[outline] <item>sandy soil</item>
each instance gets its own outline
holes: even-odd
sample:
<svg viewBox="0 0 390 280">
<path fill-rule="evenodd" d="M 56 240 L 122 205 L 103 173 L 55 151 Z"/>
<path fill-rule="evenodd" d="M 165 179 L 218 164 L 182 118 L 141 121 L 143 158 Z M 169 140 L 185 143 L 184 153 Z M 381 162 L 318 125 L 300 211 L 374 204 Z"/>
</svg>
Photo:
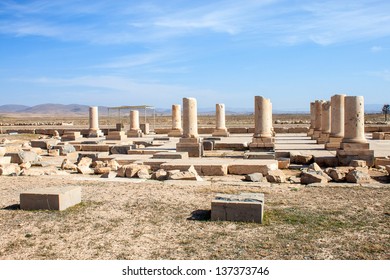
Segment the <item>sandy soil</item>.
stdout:
<svg viewBox="0 0 390 280">
<path fill-rule="evenodd" d="M 378 184 L 363 187 L 334 185 L 325 187 L 308 187 L 291 184 L 274 185 L 242 182 L 240 176 L 207 178 L 207 182 L 160 182 L 156 181 L 138 182 L 132 180 L 113 182 L 102 180 L 80 180 L 80 176 L 0 177 L 0 259 L 304 259 L 390 259 L 390 185 Z M 263 225 L 250 223 L 228 222 L 211 222 L 208 217 L 212 199 L 216 193 L 237 193 L 241 192 L 261 192 L 265 194 L 265 221 Z M 82 185 L 83 203 L 62 212 L 50 211 L 23 211 L 18 209 L 20 191 L 38 187 L 63 186 L 68 185 Z M 195 220 L 189 220 L 195 210 L 202 210 Z"/>
</svg>

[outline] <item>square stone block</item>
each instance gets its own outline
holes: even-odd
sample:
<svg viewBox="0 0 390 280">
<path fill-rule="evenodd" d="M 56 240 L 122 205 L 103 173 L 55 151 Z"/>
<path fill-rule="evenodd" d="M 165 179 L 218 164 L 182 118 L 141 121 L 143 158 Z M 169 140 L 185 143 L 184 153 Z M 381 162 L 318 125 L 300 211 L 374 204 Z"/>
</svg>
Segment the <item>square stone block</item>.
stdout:
<svg viewBox="0 0 390 280">
<path fill-rule="evenodd" d="M 143 134 L 141 130 L 128 130 L 127 132 L 127 136 L 130 137 L 136 138 L 143 137 Z"/>
<path fill-rule="evenodd" d="M 346 150 L 369 150 L 369 143 L 341 143 L 341 149 Z"/>
<path fill-rule="evenodd" d="M 225 194 L 217 195 L 211 203 L 211 221 L 229 221 L 250 222 L 263 223 L 264 203 L 264 194 L 242 193 L 238 195 Z"/>
<path fill-rule="evenodd" d="M 117 140 L 122 141 L 127 139 L 127 136 L 125 131 L 109 131 L 107 137 L 106 135 L 106 140 Z"/>
<path fill-rule="evenodd" d="M 66 186 L 68 187 L 63 187 L 41 188 L 29 190 L 24 192 L 20 194 L 20 208 L 23 210 L 64 210 L 81 202 L 81 187 L 77 186 Z"/>
</svg>

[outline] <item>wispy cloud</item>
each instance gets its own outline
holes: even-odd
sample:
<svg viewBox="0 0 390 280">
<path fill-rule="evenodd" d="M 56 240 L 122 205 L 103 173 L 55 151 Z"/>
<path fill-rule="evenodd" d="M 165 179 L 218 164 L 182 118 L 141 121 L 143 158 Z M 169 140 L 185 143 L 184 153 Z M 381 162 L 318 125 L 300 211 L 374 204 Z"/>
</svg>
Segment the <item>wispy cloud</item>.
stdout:
<svg viewBox="0 0 390 280">
<path fill-rule="evenodd" d="M 370 48 L 371 52 L 376 53 L 381 52 L 383 49 L 383 47 L 379 46 L 374 46 Z"/>
<path fill-rule="evenodd" d="M 132 104 L 150 102 L 164 106 L 169 107 L 172 102 L 180 102 L 183 97 L 190 96 L 195 96 L 205 101 L 207 105 L 215 104 L 223 95 L 216 91 L 207 89 L 197 88 L 192 88 L 185 86 L 148 81 L 137 81 L 121 76 L 90 76 L 84 76 L 69 78 L 62 78 L 42 77 L 30 79 L 18 79 L 18 82 L 36 84 L 43 86 L 47 89 L 49 88 L 58 89 L 61 91 L 70 92 L 68 88 L 77 88 L 80 96 L 90 95 L 92 101 L 95 94 L 104 94 L 107 101 L 107 93 L 110 93 L 110 103 L 125 104 Z"/>
<path fill-rule="evenodd" d="M 300 44 L 308 42 L 323 45 L 385 37 L 390 35 L 390 1 L 338 1 L 334 0 L 320 1 L 301 1 L 293 2 L 285 0 L 244 0 L 239 2 L 230 0 L 208 1 L 187 1 L 175 2 L 176 7 L 159 1 L 109 1 L 105 0 L 93 1 L 60 0 L 56 1 L 34 1 L 21 4 L 10 0 L 0 2 L 0 9 L 2 16 L 0 32 L 20 36 L 44 36 L 67 41 L 85 41 L 96 44 L 156 43 L 169 41 L 186 36 L 202 36 L 217 33 L 258 44 Z"/>
</svg>

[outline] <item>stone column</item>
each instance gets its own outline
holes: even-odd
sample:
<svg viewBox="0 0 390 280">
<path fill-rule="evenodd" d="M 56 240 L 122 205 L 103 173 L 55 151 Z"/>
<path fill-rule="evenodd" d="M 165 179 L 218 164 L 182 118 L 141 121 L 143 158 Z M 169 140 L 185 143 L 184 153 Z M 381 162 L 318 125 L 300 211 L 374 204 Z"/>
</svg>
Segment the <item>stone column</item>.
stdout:
<svg viewBox="0 0 390 280">
<path fill-rule="evenodd" d="M 310 126 L 309 130 L 307 134 L 307 136 L 312 136 L 314 132 L 316 116 L 315 115 L 315 102 L 311 102 L 310 105 Z"/>
<path fill-rule="evenodd" d="M 229 135 L 229 133 L 226 127 L 225 122 L 225 105 L 223 104 L 216 104 L 216 127 L 213 133 L 212 132 L 212 136 L 221 137 L 228 137 Z"/>
<path fill-rule="evenodd" d="M 322 100 L 316 100 L 315 103 L 315 123 L 314 132 L 312 136 L 312 139 L 316 139 L 315 140 L 319 138 L 322 130 L 322 103 L 324 103 L 324 101 Z"/>
<path fill-rule="evenodd" d="M 342 140 L 344 136 L 344 110 L 345 96 L 347 95 L 341 94 L 331 96 L 331 130 L 330 135 L 328 141 L 324 147 L 328 150 L 335 150 L 340 149 L 340 145 Z"/>
<path fill-rule="evenodd" d="M 197 112 L 197 102 L 195 98 L 183 98 L 183 138 L 197 138 L 198 136 Z"/>
<path fill-rule="evenodd" d="M 374 163 L 374 151 L 369 149 L 369 144 L 365 138 L 364 113 L 364 100 L 363 96 L 346 96 L 345 98 L 344 111 L 345 109 L 344 122 L 344 137 L 341 144 L 341 149 L 337 151 L 337 157 L 340 165 L 349 165 L 352 160 L 365 160 L 368 166 L 372 166 Z"/>
<path fill-rule="evenodd" d="M 142 137 L 143 135 L 141 129 L 140 131 L 139 118 L 139 111 L 137 110 L 131 110 L 130 113 L 130 128 L 127 133 L 127 136 L 130 137 Z"/>
<path fill-rule="evenodd" d="M 320 136 L 317 140 L 317 143 L 320 144 L 324 144 L 328 141 L 331 129 L 331 105 L 330 101 L 324 101 L 322 104 L 321 127 L 321 129 L 322 127 Z"/>
<path fill-rule="evenodd" d="M 182 125 L 181 120 L 181 106 L 177 104 L 173 104 L 175 105 L 172 105 L 172 128 L 170 132 L 168 134 L 169 137 L 181 137 L 183 133 Z"/>
<path fill-rule="evenodd" d="M 272 122 L 272 105 L 270 99 L 265 98 L 261 96 L 255 96 L 255 129 L 252 141 L 249 145 L 251 151 L 268 151 L 274 149 L 274 142 Z"/>
<path fill-rule="evenodd" d="M 345 130 L 344 134 L 343 143 L 367 143 L 364 132 L 364 101 L 363 96 L 345 96 L 345 119 L 344 126 Z"/>
<path fill-rule="evenodd" d="M 203 153 L 202 144 L 201 140 L 198 135 L 197 112 L 197 102 L 195 98 L 183 98 L 183 134 L 179 141 L 176 145 L 176 152 L 188 152 L 189 157 L 201 157 Z"/>
<path fill-rule="evenodd" d="M 98 108 L 99 107 L 90 107 L 89 110 L 89 136 L 87 137 L 98 137 L 103 136 L 103 134 L 101 130 L 99 128 Z"/>
</svg>

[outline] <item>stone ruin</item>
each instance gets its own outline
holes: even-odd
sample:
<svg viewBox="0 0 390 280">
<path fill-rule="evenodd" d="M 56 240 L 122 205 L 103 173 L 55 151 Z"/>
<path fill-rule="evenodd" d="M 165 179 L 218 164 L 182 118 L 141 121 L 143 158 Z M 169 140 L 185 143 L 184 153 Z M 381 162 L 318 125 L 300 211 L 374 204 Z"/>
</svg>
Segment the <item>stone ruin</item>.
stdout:
<svg viewBox="0 0 390 280">
<path fill-rule="evenodd" d="M 282 183 L 301 184 L 322 184 L 346 182 L 353 184 L 364 184 L 373 182 L 369 175 L 369 168 L 375 167 L 387 174 L 390 172 L 389 144 L 385 150 L 371 147 L 379 139 L 387 140 L 390 133 L 374 131 L 369 142 L 365 135 L 364 112 L 364 100 L 362 96 L 348 96 L 340 94 L 331 97 L 330 101 L 318 100 L 310 103 L 310 126 L 304 131 L 291 129 L 292 133 L 282 134 L 274 127 L 272 119 L 272 105 L 271 100 L 261 96 L 254 97 L 254 128 L 227 127 L 225 119 L 225 104 L 216 104 L 215 128 L 198 128 L 197 100 L 193 98 L 183 98 L 183 117 L 180 104 L 172 104 L 172 126 L 161 134 L 144 134 L 140 128 L 138 111 L 130 111 L 130 129 L 126 132 L 121 127 L 107 130 L 99 128 L 98 107 L 91 107 L 89 113 L 89 128 L 85 130 L 72 128 L 66 130 L 57 129 L 35 130 L 54 137 L 32 141 L 15 149 L 11 142 L 4 140 L 0 145 L 0 175 L 27 176 L 60 175 L 79 174 L 78 176 L 100 176 L 105 180 L 114 180 L 118 177 L 146 180 L 187 180 L 202 181 L 205 176 L 223 176 L 232 175 L 243 176 L 242 180 L 264 184 Z M 264 198 L 245 194 L 230 196 L 219 195 L 212 201 L 212 220 L 236 220 L 262 222 Z M 41 201 L 50 198 L 50 209 L 61 210 L 78 202 L 79 189 L 63 190 L 57 189 L 48 191 L 38 190 L 21 194 L 22 209 L 32 209 L 42 207 Z M 290 169 L 299 170 L 299 176 L 289 176 L 283 170 Z M 49 159 L 58 158 L 58 164 L 53 166 L 47 163 Z"/>
</svg>

